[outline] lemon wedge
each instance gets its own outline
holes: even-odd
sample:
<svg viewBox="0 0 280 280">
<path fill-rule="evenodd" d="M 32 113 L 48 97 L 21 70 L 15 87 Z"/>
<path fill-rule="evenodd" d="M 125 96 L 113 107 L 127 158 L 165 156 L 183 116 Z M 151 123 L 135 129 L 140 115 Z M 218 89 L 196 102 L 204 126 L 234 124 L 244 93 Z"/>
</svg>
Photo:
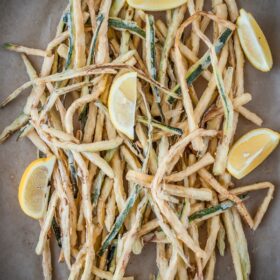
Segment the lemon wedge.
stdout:
<svg viewBox="0 0 280 280">
<path fill-rule="evenodd" d="M 49 190 L 48 183 L 52 173 L 56 159 L 53 155 L 52 157 L 38 159 L 31 162 L 24 172 L 21 179 L 18 192 L 18 197 L 21 208 L 25 214 L 35 219 L 39 219 L 43 217 L 45 211 L 47 206 Z"/>
<path fill-rule="evenodd" d="M 116 129 L 120 131 L 130 138 L 130 139 L 134 139 L 134 134 L 135 116 L 137 96 L 137 72 L 128 72 L 120 76 L 116 77 L 111 86 L 108 101 L 108 108 L 110 117 L 112 122 Z"/>
<path fill-rule="evenodd" d="M 228 170 L 235 178 L 240 179 L 247 175 L 265 160 L 276 147 L 278 145 L 280 137 L 279 133 L 265 128 L 259 128 L 261 129 L 256 129 L 249 132 L 240 138 L 233 146 L 230 151 L 228 159 L 227 168 Z"/>
<path fill-rule="evenodd" d="M 150 11 L 160 11 L 172 9 L 180 6 L 186 3 L 189 0 L 127 0 L 127 2 L 130 6 L 134 8 L 139 9 Z"/>
<path fill-rule="evenodd" d="M 254 67 L 261 71 L 265 72 L 269 71 L 272 67 L 273 62 L 271 52 L 267 41 L 264 34 L 256 21 L 252 15 L 243 9 L 240 10 L 240 15 L 237 20 L 237 30 L 241 45 L 244 52 L 247 58 Z"/>
</svg>

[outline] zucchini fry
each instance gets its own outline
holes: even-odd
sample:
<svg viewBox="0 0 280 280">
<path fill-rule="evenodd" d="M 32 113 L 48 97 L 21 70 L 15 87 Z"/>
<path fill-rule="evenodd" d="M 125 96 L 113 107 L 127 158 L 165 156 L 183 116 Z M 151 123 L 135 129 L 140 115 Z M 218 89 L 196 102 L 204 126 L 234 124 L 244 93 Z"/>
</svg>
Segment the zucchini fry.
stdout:
<svg viewBox="0 0 280 280">
<path fill-rule="evenodd" d="M 43 223 L 39 239 L 38 243 L 35 250 L 38 255 L 41 255 L 43 251 L 45 244 L 47 240 L 47 235 L 49 230 L 51 226 L 55 211 L 56 205 L 58 201 L 58 196 L 56 192 L 54 192 L 51 196 L 51 198 L 46 216 Z"/>
<path fill-rule="evenodd" d="M 74 68 L 80 68 L 86 65 L 85 46 L 85 35 L 82 10 L 81 3 L 81 1 L 71 0 L 70 1 L 70 14 L 72 25 L 73 39 L 74 43 L 73 41 L 74 48 L 73 46 L 74 58 Z"/>
<path fill-rule="evenodd" d="M 162 123 L 155 120 L 151 120 L 151 125 L 155 128 L 161 129 L 163 131 L 170 133 L 170 134 L 177 135 L 181 136 L 183 133 L 182 129 L 170 126 Z M 144 124 L 148 124 L 148 121 L 145 117 L 139 116 L 138 115 L 137 120 L 140 122 Z"/>
<path fill-rule="evenodd" d="M 240 213 L 244 219 L 248 224 L 251 227 L 249 228 L 253 228 L 254 224 L 252 219 L 246 208 L 242 202 L 240 198 L 239 198 L 235 195 L 232 194 L 223 187 L 206 169 L 202 169 L 198 171 L 199 175 L 207 182 L 209 183 L 214 190 L 218 193 L 223 195 L 237 204 L 237 207 Z"/>
<path fill-rule="evenodd" d="M 96 56 L 95 60 L 96 64 L 100 64 L 104 63 L 109 62 L 109 47 L 107 35 L 108 27 L 108 20 L 110 8 L 112 0 L 103 0 L 100 9 L 100 14 L 103 14 L 104 18 L 100 28 L 98 41 L 97 48 Z"/>
<path fill-rule="evenodd" d="M 151 15 L 146 15 L 146 35 L 147 33 L 146 40 L 146 62 L 149 73 L 152 79 L 156 80 L 157 79 L 156 58 L 155 37 L 154 17 Z M 164 122 L 164 117 L 160 103 L 161 103 L 161 99 L 160 94 L 157 88 L 153 87 L 152 86 L 152 90 L 154 97 L 155 102 L 157 103 L 161 118 Z"/>
<path fill-rule="evenodd" d="M 14 133 L 20 129 L 27 124 L 29 120 L 29 116 L 23 113 L 19 115 L 11 124 L 4 128 L 4 129 L 0 135 L 0 144 L 4 142 Z"/>
<path fill-rule="evenodd" d="M 7 50 L 22 53 L 29 55 L 40 56 L 45 57 L 50 55 L 51 54 L 47 51 L 31 48 L 26 47 L 10 43 L 6 43 L 2 46 Z"/>
<path fill-rule="evenodd" d="M 211 60 L 209 51 L 207 51 L 202 58 L 195 63 L 187 72 L 185 76 L 186 82 L 187 80 L 187 85 L 190 86 L 201 74 L 204 70 L 208 68 L 208 67 L 211 63 Z M 232 30 L 228 28 L 219 36 L 219 37 L 215 43 L 214 42 L 215 51 L 218 55 L 221 52 L 227 41 L 230 37 L 232 34 Z M 177 85 L 173 90 L 173 92 L 177 93 L 179 95 L 181 94 L 181 90 L 180 85 Z M 174 100 L 172 97 L 168 98 L 168 101 L 171 105 L 174 101 Z"/>
<path fill-rule="evenodd" d="M 172 20 L 171 24 L 169 26 L 164 45 L 160 61 L 159 72 L 158 76 L 159 78 L 159 82 L 164 85 L 165 85 L 166 81 L 166 75 L 168 60 L 169 53 L 171 49 L 174 39 L 175 39 L 176 31 L 178 28 L 184 17 L 187 8 L 186 5 L 182 5 L 181 7 L 176 9 L 173 13 Z"/>
</svg>

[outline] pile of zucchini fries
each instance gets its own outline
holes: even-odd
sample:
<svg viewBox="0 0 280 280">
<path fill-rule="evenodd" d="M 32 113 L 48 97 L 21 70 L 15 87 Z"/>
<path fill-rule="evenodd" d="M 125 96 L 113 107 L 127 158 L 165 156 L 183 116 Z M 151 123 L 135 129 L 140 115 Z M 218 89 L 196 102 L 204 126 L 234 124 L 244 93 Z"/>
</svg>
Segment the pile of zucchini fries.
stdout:
<svg viewBox="0 0 280 280">
<path fill-rule="evenodd" d="M 30 86 L 31 90 L 21 114 L 0 134 L 0 144 L 17 131 L 19 138 L 28 137 L 38 150 L 40 157 L 55 155 L 57 162 L 52 176 L 50 198 L 44 219 L 40 220 L 41 230 L 35 253 L 42 255 L 44 279 L 52 279 L 50 239 L 56 238 L 60 253 L 59 261 L 65 263 L 69 269 L 69 279 L 135 279 L 124 275 L 132 254 L 140 254 L 146 243 L 156 242 L 156 264 L 159 272 L 150 278 L 164 280 L 213 279 L 216 260 L 216 246 L 222 257 L 228 240 L 237 279 L 248 279 L 250 274 L 250 260 L 241 218 L 254 230 L 258 227 L 272 198 L 274 187 L 271 183 L 265 182 L 236 188 L 226 170 L 227 155 L 235 133 L 240 115 L 257 125 L 263 121 L 254 113 L 243 106 L 253 98 L 244 90 L 244 58 L 234 24 L 239 13 L 235 0 L 212 0 L 210 9 L 205 7 L 204 0 L 190 0 L 184 5 L 173 10 L 168 10 L 159 17 L 132 8 L 123 0 L 71 0 L 62 15 L 54 39 L 42 50 L 7 43 L 4 48 L 20 53 L 30 80 L 10 94 L 0 105 L 6 106 Z M 137 71 L 138 81 L 137 87 L 138 95 L 134 141 L 114 129 L 107 108 L 107 101 L 110 87 L 115 76 L 128 71 Z M 244 204 L 248 197 L 247 192 L 268 188 L 267 195 L 253 219 Z M 43 60 L 41 71 L 37 73 L 27 55 L 42 56 Z M 201 45 L 206 45 L 207 49 L 203 54 Z M 202 243 L 201 235 L 207 237 Z"/>
</svg>

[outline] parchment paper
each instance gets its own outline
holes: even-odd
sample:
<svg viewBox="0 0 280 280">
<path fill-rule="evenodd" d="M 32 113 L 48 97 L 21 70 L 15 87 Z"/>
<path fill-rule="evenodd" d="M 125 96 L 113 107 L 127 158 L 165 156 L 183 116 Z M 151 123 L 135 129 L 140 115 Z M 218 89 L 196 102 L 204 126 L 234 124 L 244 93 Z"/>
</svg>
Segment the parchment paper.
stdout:
<svg viewBox="0 0 280 280">
<path fill-rule="evenodd" d="M 39 229 L 38 222 L 31 219 L 24 215 L 20 209 L 17 197 L 18 184 L 22 173 L 28 163 L 36 157 L 35 149 L 27 139 L 19 142 L 14 137 L 0 147 L 0 225 L 1 229 L 0 238 L 0 279 L 21 280 L 43 279 L 41 267 L 41 257 L 35 255 L 35 247 L 38 239 Z M 280 63 L 280 34 L 279 30 L 280 26 L 280 0 L 259 0 L 251 1 L 245 0 L 240 2 L 244 8 L 253 13 L 265 33 L 270 44 L 274 60 L 274 66 L 272 71 L 264 74 L 254 69 L 247 63 L 245 90 L 253 95 L 253 100 L 248 107 L 263 117 L 265 126 L 280 131 Z M 252 266 L 251 279 L 258 280 L 268 279 L 273 280 L 280 280 L 280 192 L 277 187 L 280 183 L 280 149 L 278 148 L 261 166 L 244 179 L 238 182 L 239 186 L 249 183 L 270 180 L 276 185 L 275 197 L 262 223 L 256 232 L 251 231 L 246 227 Z M 0 43 L 9 42 L 19 43 L 28 46 L 40 48 L 45 48 L 47 43 L 55 35 L 55 29 L 61 14 L 67 3 L 65 0 L 0 0 Z M 0 98 L 2 99 L 23 83 L 28 80 L 20 55 L 0 49 Z M 133 257 L 128 268 L 128 275 L 135 275 L 137 280 L 144 280 L 149 279 L 149 273 L 156 271 L 154 246 L 147 246 L 141 256 Z M 26 97 L 27 92 L 0 112 L 0 126 L 1 130 L 20 113 Z M 227 255 L 222 259 L 218 257 L 218 265 L 215 279 L 235 279 L 234 272 L 229 250 L 227 245 Z M 57 264 L 57 256 L 53 256 L 54 279 L 67 279 L 67 271 L 64 264 Z M 245 120 L 241 119 L 237 135 L 240 135 L 256 127 Z M 253 211 L 257 205 L 265 193 L 261 193 L 255 196 L 250 194 Z M 41 59 L 31 58 L 39 71 Z"/>
</svg>

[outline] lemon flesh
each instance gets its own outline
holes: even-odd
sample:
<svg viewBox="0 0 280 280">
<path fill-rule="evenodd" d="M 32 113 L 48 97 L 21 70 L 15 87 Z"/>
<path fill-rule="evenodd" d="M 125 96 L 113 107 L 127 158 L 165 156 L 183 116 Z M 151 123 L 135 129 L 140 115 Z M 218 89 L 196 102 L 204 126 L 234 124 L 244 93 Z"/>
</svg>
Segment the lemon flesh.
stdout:
<svg viewBox="0 0 280 280">
<path fill-rule="evenodd" d="M 116 78 L 113 83 L 111 87 L 109 96 L 108 101 L 108 108 L 110 117 L 113 124 L 115 128 L 123 133 L 131 139 L 135 138 L 134 137 L 135 116 L 137 96 L 137 72 L 128 72 Z"/>
<path fill-rule="evenodd" d="M 235 178 L 240 179 L 247 175 L 264 161 L 271 153 L 275 149 L 279 142 L 279 134 L 276 132 L 269 129 L 262 128 L 260 129 L 253 130 L 241 137 L 233 146 L 229 154 L 227 168 L 228 170 Z"/>
<path fill-rule="evenodd" d="M 240 10 L 240 15 L 237 20 L 237 30 L 241 45 L 244 52 L 247 58 L 254 67 L 261 71 L 265 72 L 269 71 L 272 67 L 273 62 L 271 52 L 267 41 L 264 34 L 256 21 L 252 15 L 248 13 L 243 9 Z"/>
<path fill-rule="evenodd" d="M 43 217 L 47 206 L 48 197 L 49 191 L 48 182 L 52 173 L 55 162 L 55 157 L 52 157 L 44 159 L 38 159 L 34 161 L 28 166 L 23 174 L 19 187 L 18 196 L 19 201 L 21 208 L 25 214 L 35 219 L 39 219 Z"/>
<path fill-rule="evenodd" d="M 127 2 L 131 7 L 148 11 L 160 11 L 172 9 L 180 6 L 186 3 L 188 1 L 186 0 L 127 0 Z"/>
</svg>

